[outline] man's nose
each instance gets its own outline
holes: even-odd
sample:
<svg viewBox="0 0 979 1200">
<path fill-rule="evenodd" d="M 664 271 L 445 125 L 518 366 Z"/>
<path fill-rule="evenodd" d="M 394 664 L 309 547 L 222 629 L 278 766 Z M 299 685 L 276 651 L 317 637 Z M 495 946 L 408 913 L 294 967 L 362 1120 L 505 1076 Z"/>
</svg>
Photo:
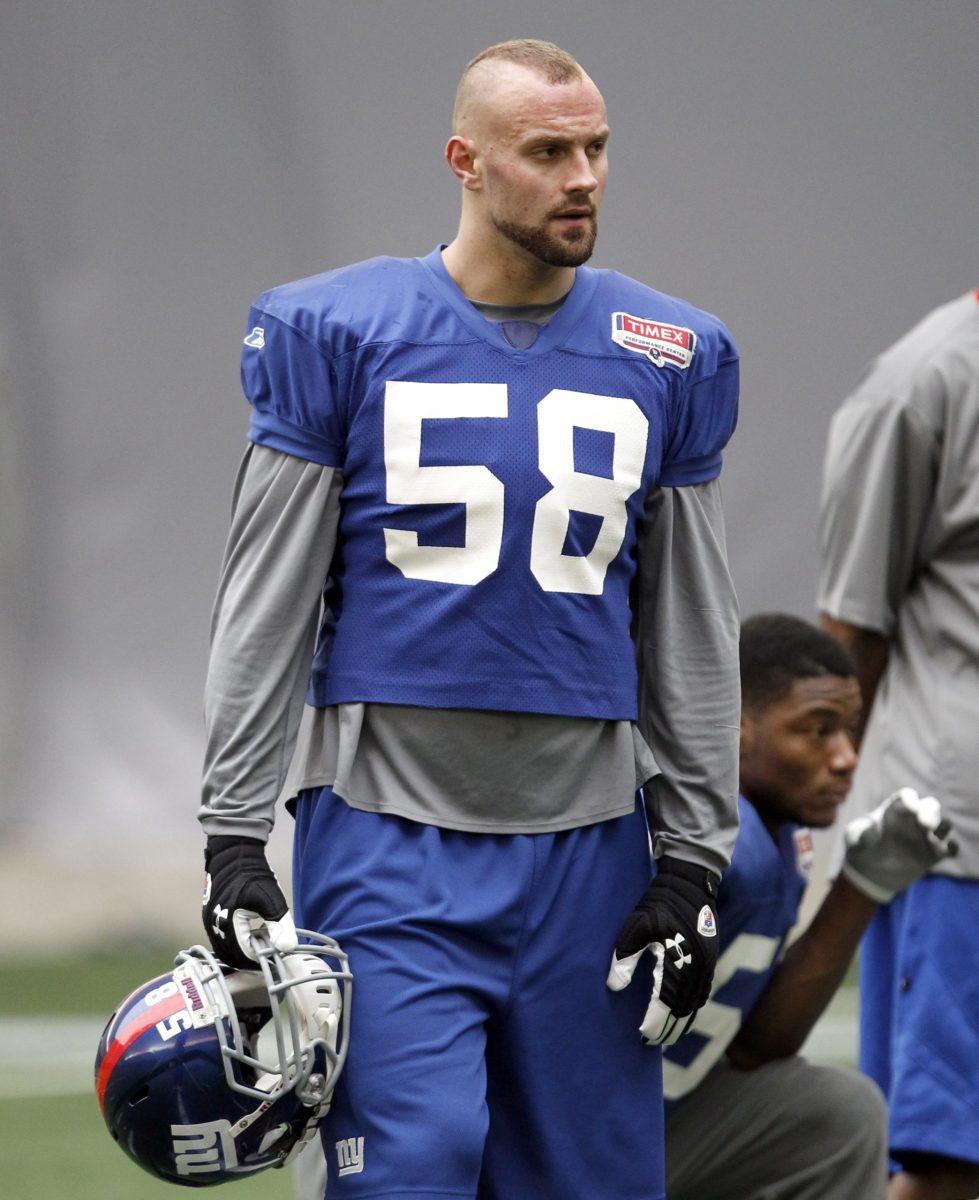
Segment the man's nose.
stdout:
<svg viewBox="0 0 979 1200">
<path fill-rule="evenodd" d="M 565 183 L 565 188 L 569 193 L 576 192 L 590 194 L 599 186 L 599 180 L 593 162 L 585 150 L 579 150 L 570 158 L 570 168 Z"/>
<path fill-rule="evenodd" d="M 841 730 L 833 737 L 830 749 L 830 767 L 836 774 L 852 774 L 856 767 L 858 760 L 858 756 L 852 738 L 848 732 Z"/>
</svg>

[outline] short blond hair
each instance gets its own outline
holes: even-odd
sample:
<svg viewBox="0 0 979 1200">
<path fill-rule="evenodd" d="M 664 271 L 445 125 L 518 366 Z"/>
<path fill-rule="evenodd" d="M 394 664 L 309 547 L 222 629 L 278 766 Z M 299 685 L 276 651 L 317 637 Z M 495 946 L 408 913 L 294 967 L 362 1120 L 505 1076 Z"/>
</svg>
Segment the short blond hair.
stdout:
<svg viewBox="0 0 979 1200">
<path fill-rule="evenodd" d="M 533 39 L 516 39 L 499 43 L 488 47 L 470 61 L 464 71 L 463 78 L 478 64 L 486 60 L 499 59 L 528 67 L 543 75 L 550 84 L 563 84 L 582 77 L 584 73 L 579 63 L 568 53 L 549 41 Z"/>
<path fill-rule="evenodd" d="M 494 60 L 508 62 L 531 69 L 539 74 L 551 85 L 565 84 L 586 78 L 584 70 L 572 56 L 552 42 L 536 39 L 514 39 L 492 45 L 475 56 L 464 69 L 457 91 L 453 111 L 453 129 L 457 129 L 464 103 L 468 100 L 468 86 L 472 72 L 482 63 Z"/>
</svg>

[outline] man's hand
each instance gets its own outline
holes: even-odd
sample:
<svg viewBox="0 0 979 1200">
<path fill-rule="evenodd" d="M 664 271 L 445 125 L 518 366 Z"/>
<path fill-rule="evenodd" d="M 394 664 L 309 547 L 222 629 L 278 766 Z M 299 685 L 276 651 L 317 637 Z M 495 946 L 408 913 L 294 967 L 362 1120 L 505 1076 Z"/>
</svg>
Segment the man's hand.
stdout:
<svg viewBox="0 0 979 1200">
<path fill-rule="evenodd" d="M 849 821 L 844 833 L 846 849 L 841 872 L 854 886 L 878 903 L 887 903 L 897 894 L 926 873 L 938 862 L 958 852 L 958 845 L 951 836 L 951 823 L 942 817 L 940 802 L 933 796 L 920 797 L 914 789 L 905 787 L 892 794 L 868 815 Z"/>
<path fill-rule="evenodd" d="M 205 853 L 205 881 L 202 905 L 203 922 L 215 954 L 226 965 L 239 968 L 254 968 L 257 956 L 251 945 L 251 933 L 264 928 L 271 943 L 280 950 L 294 949 L 298 943 L 294 923 L 286 900 L 266 859 L 264 843 L 256 839 L 221 836 L 210 836 Z"/>
<path fill-rule="evenodd" d="M 607 985 L 613 991 L 623 990 L 631 981 L 640 956 L 648 950 L 654 956 L 652 997 L 639 1030 L 649 1045 L 671 1045 L 690 1028 L 697 1012 L 709 997 L 718 951 L 715 905 L 720 878 L 707 869 L 679 859 L 665 857 L 659 860 L 657 875 L 622 928 L 615 947 Z"/>
</svg>

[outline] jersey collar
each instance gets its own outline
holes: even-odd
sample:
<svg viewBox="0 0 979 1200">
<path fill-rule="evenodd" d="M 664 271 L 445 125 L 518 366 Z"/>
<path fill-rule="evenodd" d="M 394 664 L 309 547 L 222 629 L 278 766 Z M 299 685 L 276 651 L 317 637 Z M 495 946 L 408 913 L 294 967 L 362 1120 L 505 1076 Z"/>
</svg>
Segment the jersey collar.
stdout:
<svg viewBox="0 0 979 1200">
<path fill-rule="evenodd" d="M 441 253 L 445 246 L 441 245 L 429 254 L 418 260 L 431 276 L 439 292 L 464 324 L 480 339 L 514 357 L 529 358 L 544 354 L 561 345 L 568 338 L 587 311 L 601 276 L 596 270 L 586 267 L 576 267 L 574 283 L 560 308 L 544 327 L 531 347 L 517 349 L 508 342 L 499 324 L 482 316 L 463 294 L 444 266 Z"/>
</svg>

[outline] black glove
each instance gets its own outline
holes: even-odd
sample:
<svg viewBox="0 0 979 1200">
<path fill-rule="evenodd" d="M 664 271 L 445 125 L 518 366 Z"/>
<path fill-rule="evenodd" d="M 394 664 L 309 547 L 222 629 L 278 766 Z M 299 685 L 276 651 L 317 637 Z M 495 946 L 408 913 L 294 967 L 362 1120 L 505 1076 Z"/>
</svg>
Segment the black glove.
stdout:
<svg viewBox="0 0 979 1200">
<path fill-rule="evenodd" d="M 251 933 L 263 928 L 272 944 L 281 950 L 295 949 L 298 941 L 287 901 L 266 858 L 264 843 L 257 839 L 212 835 L 208 839 L 205 854 L 205 880 L 202 907 L 202 918 L 215 955 L 228 966 L 253 970 L 257 957 L 251 947 Z"/>
<path fill-rule="evenodd" d="M 617 992 L 630 984 L 639 958 L 648 950 L 654 957 L 652 998 L 639 1029 L 646 1043 L 653 1045 L 670 1045 L 690 1029 L 697 1012 L 709 997 L 718 950 L 715 904 L 720 877 L 709 870 L 683 860 L 663 856 L 658 863 L 657 875 L 620 931 L 606 985 Z"/>
</svg>

